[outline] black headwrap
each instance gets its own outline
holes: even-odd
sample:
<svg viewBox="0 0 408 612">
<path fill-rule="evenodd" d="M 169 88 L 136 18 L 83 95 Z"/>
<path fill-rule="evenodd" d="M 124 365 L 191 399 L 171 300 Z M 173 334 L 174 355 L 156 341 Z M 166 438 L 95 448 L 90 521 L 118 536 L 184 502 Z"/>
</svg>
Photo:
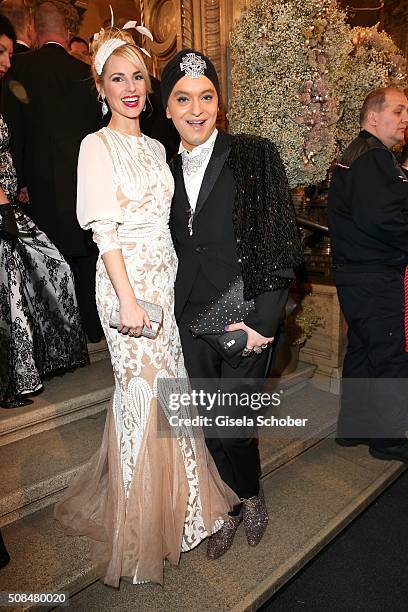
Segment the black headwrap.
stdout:
<svg viewBox="0 0 408 612">
<path fill-rule="evenodd" d="M 210 59 L 198 51 L 190 49 L 184 49 L 179 52 L 168 62 L 163 71 L 161 77 L 161 86 L 162 102 L 165 109 L 166 109 L 169 97 L 174 87 L 179 80 L 185 76 L 189 76 L 193 78 L 197 78 L 202 75 L 207 77 L 213 84 L 220 99 L 220 89 L 218 77 L 216 70 Z"/>
</svg>

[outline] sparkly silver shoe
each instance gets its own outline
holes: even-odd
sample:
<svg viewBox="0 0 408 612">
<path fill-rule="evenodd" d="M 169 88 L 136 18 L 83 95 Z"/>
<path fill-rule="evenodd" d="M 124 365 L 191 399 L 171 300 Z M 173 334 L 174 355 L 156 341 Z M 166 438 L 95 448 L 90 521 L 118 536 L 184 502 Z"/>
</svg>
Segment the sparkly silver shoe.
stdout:
<svg viewBox="0 0 408 612">
<path fill-rule="evenodd" d="M 268 513 L 263 493 L 260 493 L 260 495 L 251 497 L 251 498 L 244 500 L 243 507 L 243 523 L 248 543 L 250 546 L 254 546 L 258 545 L 262 538 L 268 524 Z"/>
<path fill-rule="evenodd" d="M 207 558 L 214 560 L 220 557 L 227 552 L 227 551 L 231 546 L 233 542 L 235 534 L 242 520 L 242 512 L 236 516 L 230 516 L 228 521 L 221 527 L 221 529 L 214 534 L 210 536 L 207 549 Z"/>
</svg>

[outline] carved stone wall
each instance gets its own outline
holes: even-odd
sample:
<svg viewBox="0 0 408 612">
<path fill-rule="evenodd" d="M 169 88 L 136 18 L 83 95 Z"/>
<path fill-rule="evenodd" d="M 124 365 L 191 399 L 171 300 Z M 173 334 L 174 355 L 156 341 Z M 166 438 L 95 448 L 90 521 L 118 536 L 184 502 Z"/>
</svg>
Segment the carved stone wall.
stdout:
<svg viewBox="0 0 408 612">
<path fill-rule="evenodd" d="M 303 287 L 303 292 L 307 292 L 302 303 L 310 305 L 322 318 L 322 325 L 316 329 L 300 351 L 300 361 L 318 366 L 314 375 L 314 382 L 324 390 L 338 393 L 343 360 L 347 344 L 347 325 L 340 308 L 335 287 L 330 285 L 322 284 L 312 281 Z"/>
</svg>

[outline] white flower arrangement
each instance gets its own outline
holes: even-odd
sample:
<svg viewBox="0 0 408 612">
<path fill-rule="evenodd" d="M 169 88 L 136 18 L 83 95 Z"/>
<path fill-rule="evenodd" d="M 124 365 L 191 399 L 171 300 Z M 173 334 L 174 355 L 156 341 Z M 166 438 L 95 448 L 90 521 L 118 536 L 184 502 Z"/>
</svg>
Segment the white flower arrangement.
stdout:
<svg viewBox="0 0 408 612">
<path fill-rule="evenodd" d="M 375 87 L 401 80 L 404 73 L 403 61 L 391 39 L 384 33 L 373 32 L 365 38 L 362 32 L 374 29 L 351 29 L 346 22 L 346 16 L 335 0 L 254 0 L 242 14 L 231 36 L 232 76 L 232 100 L 228 115 L 231 131 L 255 134 L 269 138 L 276 144 L 283 160 L 291 187 L 305 186 L 323 181 L 340 145 L 346 140 L 350 141 L 358 130 L 358 111 L 366 94 Z"/>
</svg>

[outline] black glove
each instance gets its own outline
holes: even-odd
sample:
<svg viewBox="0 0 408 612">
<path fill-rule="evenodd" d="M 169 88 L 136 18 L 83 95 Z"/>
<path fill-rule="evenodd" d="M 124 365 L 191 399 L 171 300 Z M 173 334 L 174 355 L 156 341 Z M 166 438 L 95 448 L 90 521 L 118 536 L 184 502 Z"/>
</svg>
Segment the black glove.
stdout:
<svg viewBox="0 0 408 612">
<path fill-rule="evenodd" d="M 10 241 L 15 241 L 19 236 L 19 232 L 13 208 L 10 204 L 4 204 L 0 206 L 0 217 L 1 221 L 0 228 L 0 236 L 4 239 Z"/>
</svg>

